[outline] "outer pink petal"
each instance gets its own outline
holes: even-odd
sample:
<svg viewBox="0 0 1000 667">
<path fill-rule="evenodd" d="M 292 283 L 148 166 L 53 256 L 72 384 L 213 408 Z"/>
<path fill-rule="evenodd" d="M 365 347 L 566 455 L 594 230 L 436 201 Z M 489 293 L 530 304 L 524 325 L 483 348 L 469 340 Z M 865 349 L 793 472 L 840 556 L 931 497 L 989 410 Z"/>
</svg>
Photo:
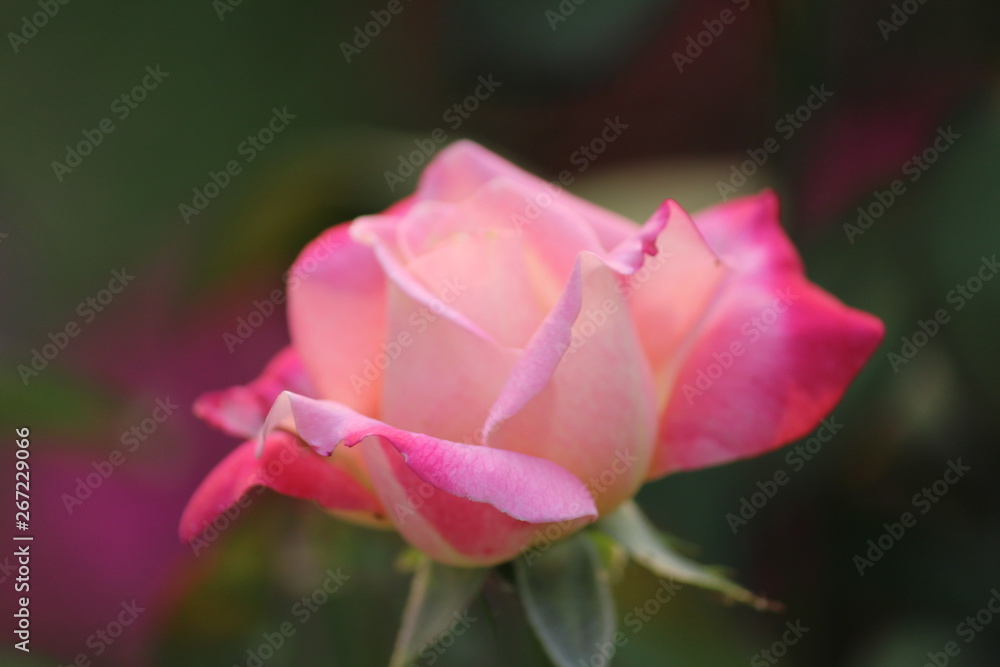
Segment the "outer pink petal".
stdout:
<svg viewBox="0 0 1000 667">
<path fill-rule="evenodd" d="M 288 314 L 292 342 L 321 397 L 339 401 L 367 414 L 376 415 L 380 380 L 375 365 L 382 350 L 385 318 L 386 278 L 371 248 L 350 239 L 348 225 L 340 225 L 329 230 L 307 246 L 293 265 L 288 282 Z"/>
<path fill-rule="evenodd" d="M 760 454 L 808 434 L 833 407 L 882 339 L 883 327 L 877 318 L 849 308 L 799 276 L 792 276 L 732 289 L 686 361 L 668 403 L 661 424 L 661 444 L 651 475 L 658 476 L 671 471 L 693 469 Z M 787 307 L 769 326 L 770 314 Z M 740 344 L 741 355 L 734 354 L 733 344 Z"/>
<path fill-rule="evenodd" d="M 453 442 L 395 428 L 364 416 L 339 403 L 314 400 L 285 391 L 277 400 L 268 418 L 265 433 L 280 427 L 292 429 L 320 454 L 329 455 L 339 443 L 352 447 L 368 437 L 382 438 L 401 454 L 406 465 L 424 481 L 447 493 L 476 502 L 488 504 L 520 521 L 539 523 L 598 516 L 588 492 L 576 477 L 551 461 L 504 450 Z"/>
<path fill-rule="evenodd" d="M 772 190 L 764 190 L 759 194 L 735 199 L 698 212 L 693 216 L 698 228 L 714 251 L 743 274 L 757 274 L 763 272 L 779 270 L 794 270 L 800 272 L 804 269 L 797 252 L 779 224 L 778 198 Z"/>
<path fill-rule="evenodd" d="M 371 436 L 370 442 L 359 448 L 372 474 L 373 484 L 397 529 L 412 544 L 439 561 L 456 565 L 486 565 L 507 561 L 540 537 L 550 524 L 529 523 L 519 518 L 542 521 L 562 517 L 579 517 L 557 523 L 559 533 L 568 535 L 597 516 L 591 497 L 577 479 L 551 462 L 480 446 L 464 445 L 395 429 L 353 413 L 344 406 L 286 394 L 277 403 L 268 424 L 298 431 L 320 451 L 328 451 L 342 440 L 349 445 Z"/>
<path fill-rule="evenodd" d="M 488 504 L 473 502 L 440 490 L 423 480 L 409 467 L 397 450 L 383 439 L 362 447 L 366 461 L 373 472 L 374 484 L 397 529 L 413 545 L 439 562 L 460 566 L 485 566 L 510 560 L 531 544 L 553 535 L 568 536 L 591 521 L 589 516 L 557 523 L 535 524 L 517 520 Z"/>
<path fill-rule="evenodd" d="M 259 377 L 246 385 L 239 385 L 222 390 L 204 393 L 195 401 L 193 408 L 196 415 L 213 426 L 231 435 L 251 439 L 258 431 L 276 397 L 284 390 L 310 396 L 316 395 L 316 391 L 306 373 L 297 352 L 289 346 L 278 353 L 268 364 Z"/>
<path fill-rule="evenodd" d="M 239 446 L 217 465 L 201 483 L 190 499 L 182 515 L 179 531 L 182 541 L 191 541 L 221 513 L 235 504 L 253 487 L 263 486 L 293 497 L 316 501 L 321 506 L 330 510 L 367 513 L 376 516 L 384 516 L 384 511 L 376 497 L 346 471 L 305 447 L 292 435 L 280 432 L 270 434 L 264 442 L 262 456 L 255 456 L 256 441 L 248 441 Z"/>
<path fill-rule="evenodd" d="M 734 268 L 695 334 L 695 344 L 681 350 L 660 427 L 661 442 L 650 474 L 653 478 L 672 471 L 692 469 L 759 454 L 807 434 L 833 407 L 882 339 L 884 328 L 877 318 L 844 305 L 803 277 L 800 260 L 779 225 L 775 199 L 769 192 L 759 196 L 735 201 L 700 214 L 697 219 L 704 222 L 704 234 Z"/>
</svg>

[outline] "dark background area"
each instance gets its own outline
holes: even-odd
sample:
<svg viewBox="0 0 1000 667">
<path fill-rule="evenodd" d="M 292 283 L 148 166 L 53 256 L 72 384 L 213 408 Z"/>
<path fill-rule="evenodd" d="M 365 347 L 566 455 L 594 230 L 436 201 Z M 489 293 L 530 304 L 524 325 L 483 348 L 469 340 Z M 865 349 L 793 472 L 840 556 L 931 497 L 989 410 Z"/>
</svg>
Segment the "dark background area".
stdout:
<svg viewBox="0 0 1000 667">
<path fill-rule="evenodd" d="M 193 419 L 189 407 L 199 392 L 249 380 L 287 339 L 283 314 L 277 311 L 231 352 L 223 339 L 272 291 L 302 245 L 327 227 L 386 207 L 414 188 L 416 175 L 390 190 L 385 175 L 441 127 L 449 139 L 471 138 L 547 179 L 573 169 L 572 191 L 643 222 L 667 196 L 694 210 L 723 198 L 719 187 L 772 137 L 779 147 L 736 194 L 774 187 L 783 200 L 782 221 L 802 252 L 810 278 L 853 306 L 874 312 L 887 324 L 886 340 L 833 415 L 843 428 L 797 471 L 788 461 L 789 447 L 753 460 L 667 478 L 646 486 L 638 500 L 659 526 L 695 547 L 700 561 L 728 565 L 739 582 L 788 605 L 781 615 L 722 605 L 712 593 L 686 588 L 629 639 L 615 665 L 746 665 L 797 620 L 810 629 L 779 661 L 784 665 L 920 666 L 952 640 L 961 650 L 949 665 L 994 665 L 1000 657 L 1000 617 L 969 636 L 958 625 L 980 611 L 1000 585 L 1000 503 L 997 498 L 1000 281 L 988 281 L 958 309 L 955 296 L 1000 249 L 999 6 L 988 2 L 651 1 L 451 2 L 408 0 L 366 43 L 356 36 L 388 2 L 94 3 L 16 0 L 0 6 L 0 294 L 0 413 L 3 417 L 2 489 L 12 489 L 15 426 L 32 431 L 31 655 L 13 650 L 11 546 L 0 547 L 1 662 L 11 665 L 69 664 L 81 653 L 98 665 L 243 665 L 268 634 L 290 619 L 298 630 L 265 665 L 384 665 L 387 661 L 409 583 L 395 562 L 402 543 L 394 535 L 340 524 L 310 505 L 263 493 L 210 547 L 196 554 L 175 537 L 179 513 L 199 480 L 236 442 Z M 545 664 L 510 591 L 495 580 L 472 612 L 482 618 L 438 660 L 439 665 Z M 159 400 L 178 404 L 95 489 L 76 490 L 133 428 L 148 422 Z M 656 578 L 630 566 L 616 588 L 620 618 L 654 595 Z M 292 606 L 339 566 L 351 579 L 301 625 Z M 734 534 L 727 517 L 780 469 L 791 479 Z M 908 510 L 917 522 L 860 576 L 855 560 Z M 239 145 L 267 124 L 276 108 L 296 116 L 249 163 Z M 598 135 L 608 118 L 628 126 L 581 174 L 573 154 Z M 912 499 L 958 460 L 970 469 L 923 513 Z M 233 159 L 242 169 L 188 222 L 181 210 Z M 74 322 L 80 329 L 36 375 L 17 370 Z M 474 92 L 481 76 L 500 83 L 457 127 L 447 112 Z M 167 73 L 124 118 L 116 99 L 142 83 L 149 67 Z M 940 308 L 950 316 L 908 359 L 892 358 Z M 110 645 L 91 638 L 134 602 L 138 617 Z M 789 133 L 786 118 L 823 87 L 834 94 Z M 116 271 L 136 276 L 99 310 L 80 305 L 101 296 Z M 52 167 L 89 136 L 101 139 L 68 173 Z M 915 172 L 911 163 L 948 130 L 958 137 Z M 4 500 L 1 536 L 15 533 L 11 503 Z M 898 178 L 904 188 L 878 216 L 876 207 Z M 874 214 L 867 228 L 859 227 L 859 207 Z M 107 117 L 115 129 L 94 134 Z M 727 9 L 733 22 L 714 24 Z"/>
</svg>

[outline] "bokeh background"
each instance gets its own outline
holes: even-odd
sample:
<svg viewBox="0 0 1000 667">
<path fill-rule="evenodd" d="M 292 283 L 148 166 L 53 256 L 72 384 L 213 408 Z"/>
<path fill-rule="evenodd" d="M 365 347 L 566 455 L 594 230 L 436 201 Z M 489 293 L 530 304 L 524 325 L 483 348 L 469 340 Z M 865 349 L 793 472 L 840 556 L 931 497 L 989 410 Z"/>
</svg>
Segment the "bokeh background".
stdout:
<svg viewBox="0 0 1000 667">
<path fill-rule="evenodd" d="M 952 640 L 962 649 L 949 665 L 996 665 L 1000 656 L 1000 617 L 961 637 L 957 625 L 982 610 L 1000 583 L 1000 502 L 997 495 L 1000 280 L 986 281 L 960 311 L 948 296 L 1000 251 L 1000 72 L 997 67 L 1000 9 L 988 0 L 877 1 L 759 0 L 477 1 L 409 0 L 365 41 L 356 36 L 388 2 L 70 2 L 11 0 L 0 5 L 0 198 L 2 535 L 13 534 L 14 427 L 30 426 L 32 475 L 31 653 L 14 651 L 12 545 L 0 548 L 3 665 L 67 665 L 80 656 L 96 665 L 245 665 L 264 636 L 292 617 L 293 604 L 338 567 L 351 578 L 265 665 L 385 665 L 409 585 L 395 535 L 338 524 L 310 505 L 263 493 L 210 547 L 196 554 L 175 537 L 179 513 L 198 481 L 236 442 L 192 418 L 189 407 L 199 392 L 249 380 L 288 338 L 280 309 L 231 351 L 224 338 L 275 288 L 301 246 L 327 227 L 385 207 L 414 188 L 415 175 L 391 189 L 384 175 L 440 127 L 451 140 L 472 138 L 548 179 L 573 170 L 573 191 L 641 221 L 667 196 L 695 209 L 722 199 L 719 182 L 736 183 L 736 195 L 773 187 L 783 199 L 782 221 L 803 253 L 810 277 L 848 303 L 884 318 L 887 338 L 833 415 L 844 428 L 798 471 L 787 462 L 787 448 L 751 461 L 666 478 L 644 488 L 638 500 L 659 526 L 689 543 L 700 561 L 729 565 L 740 582 L 788 605 L 781 615 L 724 605 L 711 593 L 687 588 L 661 609 L 614 657 L 620 666 L 769 664 L 760 655 L 796 620 L 810 629 L 780 660 L 782 665 L 920 666 Z M 441 665 L 544 665 L 510 591 L 495 580 L 473 612 L 483 617 L 435 662 Z M 971 468 L 861 577 L 854 561 L 956 460 Z M 134 426 L 149 425 L 158 400 L 178 404 L 80 504 L 66 501 Z M 735 533 L 726 517 L 780 469 L 790 473 L 789 483 Z M 615 587 L 620 618 L 654 595 L 657 579 L 631 566 Z M 17 370 L 71 322 L 81 329 L 38 374 L 25 377 Z M 295 116 L 249 163 L 240 143 L 266 125 L 277 107 Z M 905 364 L 889 357 L 942 307 L 951 317 Z M 188 221 L 181 210 L 232 159 L 243 169 Z M 582 173 L 573 154 L 598 135 L 608 118 L 628 125 Z M 859 234 L 851 226 L 898 178 L 905 190 Z M 447 112 L 473 93 L 481 76 L 500 84 L 458 123 Z M 744 183 L 730 179 L 770 137 L 780 148 Z M 54 167 L 88 132 L 101 141 L 69 172 Z M 143 82 L 148 67 L 164 73 L 126 115 L 120 96 Z M 904 172 L 948 128 L 957 137 L 919 172 Z M 81 304 L 100 296 L 117 270 L 135 277 L 99 310 Z M 110 645 L 97 637 L 121 612 L 132 604 L 135 618 Z M 814 86 L 834 93 L 817 108 L 802 112 Z M 95 133 L 107 117 L 115 129 Z"/>
</svg>

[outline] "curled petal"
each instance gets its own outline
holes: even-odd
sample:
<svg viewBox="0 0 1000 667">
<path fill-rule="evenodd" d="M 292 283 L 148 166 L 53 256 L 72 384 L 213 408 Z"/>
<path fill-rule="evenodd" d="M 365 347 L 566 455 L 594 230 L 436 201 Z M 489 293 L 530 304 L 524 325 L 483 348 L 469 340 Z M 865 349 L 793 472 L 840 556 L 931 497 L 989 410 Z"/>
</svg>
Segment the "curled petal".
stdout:
<svg viewBox="0 0 1000 667">
<path fill-rule="evenodd" d="M 649 476 L 656 477 L 671 471 L 694 469 L 761 454 L 806 435 L 829 413 L 882 339 L 884 329 L 878 318 L 847 307 L 800 276 L 793 276 L 733 287 L 719 305 L 686 358 L 659 425 L 661 442 Z"/>
<path fill-rule="evenodd" d="M 693 216 L 696 225 L 714 251 L 727 259 L 730 265 L 746 276 L 770 271 L 785 270 L 803 272 L 803 266 L 797 252 L 779 223 L 778 198 L 772 190 L 764 190 L 759 194 L 735 199 L 700 211 Z"/>
<path fill-rule="evenodd" d="M 406 466 L 424 481 L 449 494 L 480 503 L 486 503 L 520 521 L 539 523 L 598 516 L 593 501 L 583 484 L 569 472 L 550 461 L 514 452 L 442 440 L 427 435 L 400 430 L 359 414 L 344 405 L 328 401 L 319 401 L 287 392 L 280 395 L 268 417 L 265 434 L 279 426 L 293 430 L 320 454 L 329 455 L 339 443 L 351 447 L 372 436 L 382 439 L 402 455 Z"/>
<path fill-rule="evenodd" d="M 315 395 L 315 391 L 295 350 L 289 346 L 278 353 L 268 364 L 259 377 L 246 385 L 240 385 L 217 391 L 207 392 L 198 397 L 193 406 L 194 414 L 224 432 L 238 437 L 251 438 L 258 432 L 273 402 L 281 392 L 287 390 L 306 395 Z"/>
<path fill-rule="evenodd" d="M 314 501 L 327 510 L 369 514 L 374 518 L 385 516 L 380 503 L 371 491 L 360 483 L 347 471 L 304 446 L 291 434 L 276 431 L 264 439 L 260 457 L 255 455 L 255 448 L 260 444 L 250 440 L 240 445 L 216 466 L 201 483 L 190 499 L 182 515 L 179 531 L 181 539 L 186 542 L 195 538 L 220 514 L 237 503 L 254 487 L 266 487 L 288 496 Z"/>
</svg>

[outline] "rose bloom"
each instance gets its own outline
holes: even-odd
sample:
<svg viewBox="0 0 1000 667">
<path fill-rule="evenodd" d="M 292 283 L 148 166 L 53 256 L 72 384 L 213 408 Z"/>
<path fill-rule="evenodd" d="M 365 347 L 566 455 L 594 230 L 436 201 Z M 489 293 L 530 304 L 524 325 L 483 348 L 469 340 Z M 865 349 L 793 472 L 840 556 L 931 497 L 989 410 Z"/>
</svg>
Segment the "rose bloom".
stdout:
<svg viewBox="0 0 1000 667">
<path fill-rule="evenodd" d="M 314 502 L 337 517 L 372 525 L 393 525 L 407 541 L 440 563 L 484 567 L 512 559 L 548 532 L 566 536 L 626 502 L 650 479 L 764 453 L 808 433 L 829 413 L 883 336 L 883 326 L 874 316 L 847 307 L 805 278 L 801 260 L 779 225 L 777 199 L 771 191 L 721 204 L 692 216 L 668 199 L 642 227 L 519 170 L 475 143 L 459 142 L 441 151 L 425 170 L 415 193 L 387 210 L 331 229 L 307 246 L 287 275 L 290 342 L 252 383 L 199 397 L 194 411 L 211 424 L 246 440 L 206 476 L 181 517 L 180 536 L 189 542 L 255 485 Z"/>
</svg>

